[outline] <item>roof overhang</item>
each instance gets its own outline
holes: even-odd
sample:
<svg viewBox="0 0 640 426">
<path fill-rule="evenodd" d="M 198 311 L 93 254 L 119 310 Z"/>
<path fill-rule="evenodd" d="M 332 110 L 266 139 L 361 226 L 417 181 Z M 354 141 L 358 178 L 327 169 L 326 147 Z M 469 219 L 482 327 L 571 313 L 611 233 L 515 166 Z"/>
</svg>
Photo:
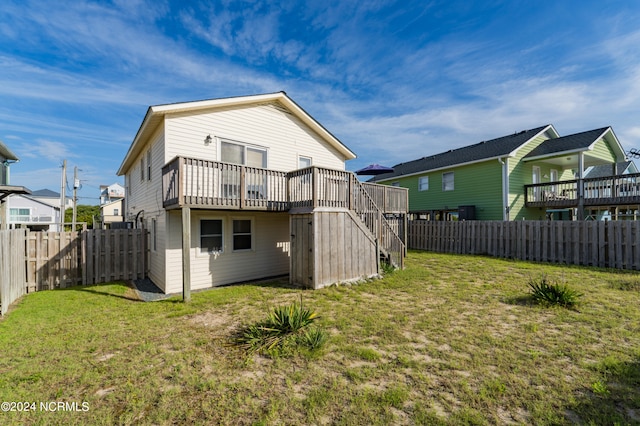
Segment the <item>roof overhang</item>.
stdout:
<svg viewBox="0 0 640 426">
<path fill-rule="evenodd" d="M 260 104 L 270 102 L 278 102 L 325 140 L 348 160 L 356 158 L 355 154 L 296 103 L 284 92 L 226 98 L 151 106 L 150 106 L 132 143 L 117 173 L 120 176 L 125 174 L 144 147 L 145 143 L 156 129 L 163 121 L 166 115 L 187 112 L 204 112 L 221 108 Z"/>
<path fill-rule="evenodd" d="M 1 141 L 0 142 L 0 157 L 4 158 L 6 160 L 15 161 L 19 161 L 18 157 Z"/>
<path fill-rule="evenodd" d="M 511 157 L 513 157 L 512 153 L 506 155 L 490 157 L 463 163 L 459 163 L 447 166 L 423 170 L 418 172 L 394 176 L 389 178 L 372 180 L 371 181 L 376 183 L 383 182 L 395 181 L 402 178 L 410 177 L 414 176 L 423 175 L 430 173 L 447 170 L 454 168 L 476 164 L 490 161 L 494 161 Z"/>
<path fill-rule="evenodd" d="M 578 164 L 578 156 L 583 153 L 585 166 L 604 164 L 610 163 L 609 161 L 605 161 L 594 155 L 589 155 L 594 151 L 596 144 L 602 140 L 606 140 L 613 151 L 615 158 L 615 162 L 626 161 L 627 157 L 625 152 L 621 145 L 612 128 L 608 127 L 588 146 L 582 148 L 555 152 L 547 154 L 523 158 L 523 162 L 530 162 L 534 161 L 547 163 L 565 167 Z"/>
<path fill-rule="evenodd" d="M 532 140 L 547 132 L 551 132 L 552 136 L 558 137 L 558 133 L 552 125 L 547 125 L 538 133 L 530 138 L 512 151 L 506 154 L 483 158 L 467 162 L 454 164 L 437 168 L 427 169 L 412 173 L 399 175 L 383 179 L 372 178 L 370 181 L 378 183 L 379 182 L 385 182 L 394 181 L 403 178 L 427 174 L 444 170 L 481 163 L 490 161 L 503 160 L 503 159 L 516 157 L 518 150 L 520 149 Z"/>
<path fill-rule="evenodd" d="M 14 194 L 21 195 L 26 195 L 31 194 L 31 190 L 23 186 L 0 185 L 0 201 L 9 196 Z"/>
</svg>

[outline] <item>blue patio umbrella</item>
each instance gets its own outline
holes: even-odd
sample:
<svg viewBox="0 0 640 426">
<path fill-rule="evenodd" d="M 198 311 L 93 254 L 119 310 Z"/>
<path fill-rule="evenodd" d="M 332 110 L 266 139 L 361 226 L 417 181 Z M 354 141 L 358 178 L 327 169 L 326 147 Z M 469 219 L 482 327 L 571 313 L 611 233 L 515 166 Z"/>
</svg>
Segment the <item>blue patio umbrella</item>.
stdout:
<svg viewBox="0 0 640 426">
<path fill-rule="evenodd" d="M 354 172 L 358 175 L 377 175 L 394 172 L 394 168 L 384 166 L 377 164 L 372 164 L 368 166 Z"/>
</svg>

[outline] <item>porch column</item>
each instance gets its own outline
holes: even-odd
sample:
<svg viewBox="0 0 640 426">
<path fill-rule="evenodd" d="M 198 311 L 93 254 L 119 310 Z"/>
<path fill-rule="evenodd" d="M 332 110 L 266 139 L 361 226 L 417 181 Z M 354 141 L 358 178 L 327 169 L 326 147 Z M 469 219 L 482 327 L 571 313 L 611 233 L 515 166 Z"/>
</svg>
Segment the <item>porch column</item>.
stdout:
<svg viewBox="0 0 640 426">
<path fill-rule="evenodd" d="M 183 274 L 183 302 L 189 302 L 191 298 L 190 293 L 191 288 L 190 275 L 190 255 L 191 233 L 191 218 L 190 207 L 182 207 L 182 252 Z"/>
<path fill-rule="evenodd" d="M 577 220 L 584 220 L 584 158 L 584 153 L 580 152 L 578 155 L 578 170 L 577 189 L 576 187 L 577 193 L 578 206 L 577 209 Z"/>
</svg>

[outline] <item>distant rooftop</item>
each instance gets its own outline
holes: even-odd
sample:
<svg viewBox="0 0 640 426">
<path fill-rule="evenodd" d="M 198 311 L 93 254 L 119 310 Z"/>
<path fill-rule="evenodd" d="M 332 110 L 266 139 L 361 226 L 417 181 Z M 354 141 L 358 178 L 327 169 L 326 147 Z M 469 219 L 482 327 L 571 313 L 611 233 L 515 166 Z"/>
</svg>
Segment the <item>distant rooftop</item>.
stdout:
<svg viewBox="0 0 640 426">
<path fill-rule="evenodd" d="M 385 180 L 396 177 L 467 163 L 504 156 L 508 155 L 529 140 L 547 129 L 552 128 L 551 124 L 528 130 L 525 130 L 509 135 L 463 147 L 449 150 L 439 154 L 424 157 L 416 160 L 398 164 L 393 167 L 394 171 L 389 173 L 381 174 L 374 177 L 369 181 L 376 181 Z"/>
</svg>

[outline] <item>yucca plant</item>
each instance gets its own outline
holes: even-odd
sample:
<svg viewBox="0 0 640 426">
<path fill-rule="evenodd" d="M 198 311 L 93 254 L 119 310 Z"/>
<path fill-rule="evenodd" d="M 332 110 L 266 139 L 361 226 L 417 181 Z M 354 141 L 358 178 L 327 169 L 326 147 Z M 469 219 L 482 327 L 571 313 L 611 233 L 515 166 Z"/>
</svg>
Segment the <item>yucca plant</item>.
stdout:
<svg viewBox="0 0 640 426">
<path fill-rule="evenodd" d="M 298 345 L 305 346 L 312 350 L 317 349 L 325 342 L 326 336 L 323 331 L 317 328 L 309 328 L 319 317 L 316 312 L 304 307 L 301 298 L 300 303 L 277 307 L 270 312 L 265 320 L 245 327 L 238 332 L 236 342 L 250 352 L 274 353 L 283 353 L 292 347 Z"/>
<path fill-rule="evenodd" d="M 582 294 L 564 284 L 556 283 L 551 283 L 546 276 L 542 276 L 542 278 L 538 281 L 530 279 L 528 284 L 530 288 L 532 299 L 537 303 L 547 305 L 556 305 L 569 308 L 574 307 L 578 302 Z"/>
</svg>

